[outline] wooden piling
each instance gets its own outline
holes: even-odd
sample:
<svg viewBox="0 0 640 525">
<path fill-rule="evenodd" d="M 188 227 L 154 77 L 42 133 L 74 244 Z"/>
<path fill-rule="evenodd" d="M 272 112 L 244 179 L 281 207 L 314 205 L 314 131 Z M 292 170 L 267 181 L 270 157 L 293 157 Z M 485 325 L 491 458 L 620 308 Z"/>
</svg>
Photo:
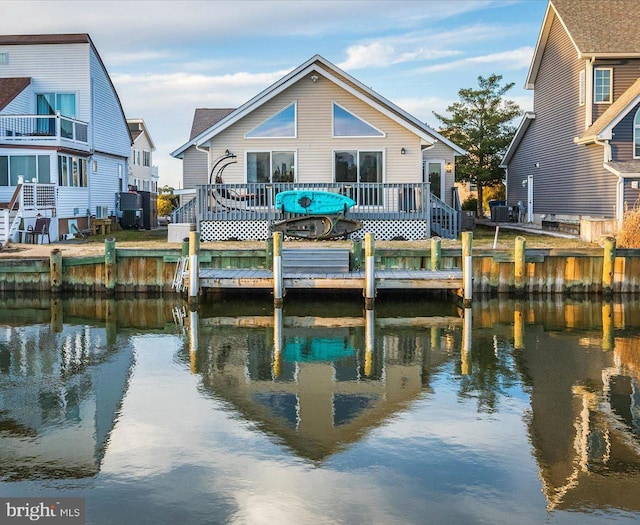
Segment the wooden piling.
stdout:
<svg viewBox="0 0 640 525">
<path fill-rule="evenodd" d="M 104 279 L 106 295 L 109 296 L 114 296 L 116 289 L 116 279 L 117 275 L 116 260 L 116 245 L 114 237 L 105 238 L 105 252 L 104 271 L 105 279 Z"/>
<path fill-rule="evenodd" d="M 365 350 L 364 373 L 365 377 L 369 377 L 372 375 L 373 367 L 373 358 L 375 347 L 375 314 L 373 309 L 368 309 L 365 314 Z"/>
<path fill-rule="evenodd" d="M 462 232 L 461 236 L 462 246 L 462 258 L 463 280 L 463 306 L 466 308 L 471 306 L 472 300 L 473 275 L 472 252 L 472 248 L 473 232 Z"/>
<path fill-rule="evenodd" d="M 524 314 L 523 310 L 521 306 L 517 306 L 514 312 L 514 349 L 519 350 L 525 348 L 524 341 Z"/>
<path fill-rule="evenodd" d="M 282 232 L 273 232 L 273 266 L 272 270 L 273 274 L 273 284 L 274 306 L 277 308 L 281 308 L 283 304 L 284 291 L 282 267 Z"/>
<path fill-rule="evenodd" d="M 62 253 L 60 249 L 53 249 L 50 255 L 50 289 L 52 293 L 58 293 L 62 291 Z"/>
<path fill-rule="evenodd" d="M 199 263 L 198 259 L 199 245 L 199 233 L 196 231 L 191 231 L 189 237 L 189 285 L 188 304 L 190 311 L 196 310 L 198 306 L 199 294 Z"/>
<path fill-rule="evenodd" d="M 375 289 L 375 250 L 374 235 L 370 232 L 365 234 L 365 291 L 365 308 L 368 310 L 373 309 L 374 305 L 376 292 Z"/>
<path fill-rule="evenodd" d="M 603 301 L 602 306 L 602 324 L 603 328 L 602 349 L 605 351 L 609 351 L 613 350 L 615 343 L 614 321 L 613 314 L 613 306 L 611 301 Z"/>
<path fill-rule="evenodd" d="M 516 293 L 522 293 L 525 288 L 525 261 L 526 239 L 521 236 L 517 236 L 515 240 L 514 269 L 514 286 Z"/>
<path fill-rule="evenodd" d="M 431 259 L 431 270 L 440 270 L 442 265 L 441 262 L 441 237 L 431 237 L 431 254 L 430 252 Z"/>
<path fill-rule="evenodd" d="M 610 295 L 613 293 L 614 275 L 614 268 L 616 253 L 616 240 L 612 237 L 607 237 L 604 244 L 603 263 L 602 290 L 604 295 Z"/>
</svg>

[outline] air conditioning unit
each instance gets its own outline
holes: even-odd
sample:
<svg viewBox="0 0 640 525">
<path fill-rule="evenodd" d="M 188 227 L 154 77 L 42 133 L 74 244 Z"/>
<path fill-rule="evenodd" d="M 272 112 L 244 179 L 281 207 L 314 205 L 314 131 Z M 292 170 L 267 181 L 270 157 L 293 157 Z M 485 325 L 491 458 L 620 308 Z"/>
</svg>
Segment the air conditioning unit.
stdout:
<svg viewBox="0 0 640 525">
<path fill-rule="evenodd" d="M 108 217 L 108 207 L 106 206 L 97 206 L 96 209 L 96 218 L 101 219 L 109 218 Z"/>
</svg>

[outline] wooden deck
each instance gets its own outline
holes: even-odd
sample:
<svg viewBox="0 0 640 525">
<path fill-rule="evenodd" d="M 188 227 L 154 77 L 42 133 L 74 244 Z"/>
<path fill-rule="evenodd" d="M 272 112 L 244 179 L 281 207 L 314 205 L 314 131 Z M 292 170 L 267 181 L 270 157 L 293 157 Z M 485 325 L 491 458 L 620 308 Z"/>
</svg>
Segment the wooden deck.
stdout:
<svg viewBox="0 0 640 525">
<path fill-rule="evenodd" d="M 422 270 L 375 270 L 375 283 L 376 289 L 402 290 L 407 289 L 459 289 L 463 287 L 463 280 L 462 271 L 456 269 L 436 271 Z M 200 286 L 204 289 L 221 289 L 236 288 L 272 290 L 274 286 L 273 273 L 269 270 L 245 269 L 200 269 Z M 285 289 L 365 289 L 365 271 L 336 272 L 331 273 L 309 272 L 296 272 L 283 272 L 283 282 Z"/>
</svg>

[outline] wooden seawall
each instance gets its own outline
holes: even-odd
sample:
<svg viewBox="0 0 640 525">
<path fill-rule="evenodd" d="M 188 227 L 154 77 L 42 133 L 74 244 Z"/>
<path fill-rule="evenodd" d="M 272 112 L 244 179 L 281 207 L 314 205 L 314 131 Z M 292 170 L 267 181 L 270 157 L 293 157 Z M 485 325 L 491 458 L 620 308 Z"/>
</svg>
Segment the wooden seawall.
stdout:
<svg viewBox="0 0 640 525">
<path fill-rule="evenodd" d="M 640 293 L 640 249 L 616 249 L 614 244 L 613 249 L 591 248 L 567 250 L 551 249 L 537 249 L 489 250 L 473 250 L 472 261 L 473 293 L 541 294 L 554 293 L 568 294 Z M 113 252 L 89 257 L 63 257 L 53 248 L 50 257 L 36 258 L 4 257 L 0 259 L 0 291 L 120 293 L 143 293 L 166 294 L 175 293 L 172 284 L 177 264 L 186 248 L 148 249 L 117 248 L 113 245 Z M 462 267 L 463 257 L 461 249 L 443 249 L 436 254 L 428 241 L 423 248 L 375 248 L 375 271 L 392 270 L 443 270 L 458 270 Z M 201 248 L 197 254 L 201 271 L 220 269 L 230 270 L 249 269 L 272 271 L 273 247 L 266 243 L 263 248 L 217 249 Z M 345 249 L 349 251 L 350 270 L 357 271 L 364 269 L 365 252 L 361 244 L 343 240 Z"/>
</svg>

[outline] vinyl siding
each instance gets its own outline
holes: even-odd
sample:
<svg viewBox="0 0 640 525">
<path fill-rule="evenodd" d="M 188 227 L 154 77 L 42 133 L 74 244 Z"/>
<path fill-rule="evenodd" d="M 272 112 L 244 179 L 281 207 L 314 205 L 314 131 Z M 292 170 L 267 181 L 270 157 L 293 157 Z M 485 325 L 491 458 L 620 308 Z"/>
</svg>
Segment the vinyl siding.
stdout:
<svg viewBox="0 0 640 525">
<path fill-rule="evenodd" d="M 612 140 L 610 141 L 612 158 L 613 161 L 629 161 L 633 160 L 633 132 L 634 120 L 636 113 L 640 107 L 640 104 L 633 109 L 614 127 L 613 132 Z"/>
<path fill-rule="evenodd" d="M 208 159 L 207 154 L 197 150 L 194 145 L 184 151 L 182 168 L 183 170 L 183 188 L 190 189 L 202 184 L 208 183 Z M 227 169 L 223 174 L 227 175 Z"/>
<path fill-rule="evenodd" d="M 635 205 L 636 207 L 640 202 L 640 188 L 631 188 L 632 182 L 631 180 L 625 180 L 624 185 L 624 198 L 626 205 L 629 209 Z M 637 183 L 639 181 L 636 179 Z"/>
<path fill-rule="evenodd" d="M 238 163 L 224 170 L 224 182 L 245 182 L 245 152 L 252 151 L 280 150 L 297 152 L 296 169 L 296 181 L 301 182 L 333 182 L 333 150 L 351 149 L 384 152 L 385 163 L 384 182 L 417 182 L 422 180 L 420 138 L 399 124 L 319 74 L 316 84 L 306 77 L 255 110 L 240 121 L 212 139 L 210 158 L 212 162 L 228 149 L 238 156 Z M 292 139 L 245 139 L 244 134 L 294 101 L 297 101 L 297 137 Z M 364 138 L 332 138 L 332 105 L 334 101 L 363 120 L 385 133 L 386 137 Z M 402 147 L 406 150 L 405 156 L 400 154 Z M 203 174 L 201 182 L 209 176 Z M 450 151 L 446 157 L 454 157 Z"/>
<path fill-rule="evenodd" d="M 75 212 L 77 209 L 77 216 L 86 216 L 87 212 L 90 208 L 89 201 L 89 192 L 88 188 L 63 187 L 59 187 L 58 192 L 58 206 L 56 211 L 59 218 L 67 218 L 76 216 Z"/>
<path fill-rule="evenodd" d="M 35 98 L 35 93 L 34 93 L 31 85 L 29 85 L 6 106 L 0 113 L 12 115 L 18 115 L 31 114 L 35 111 L 33 109 Z"/>
<path fill-rule="evenodd" d="M 613 101 L 617 100 L 621 95 L 625 93 L 632 84 L 637 80 L 640 75 L 640 60 L 636 59 L 627 59 L 623 60 L 599 60 L 594 63 L 594 67 L 613 68 Z M 593 104 L 593 120 L 595 120 L 610 107 L 610 104 Z"/>
<path fill-rule="evenodd" d="M 91 49 L 90 59 L 93 99 L 93 116 L 92 120 L 93 146 L 96 151 L 128 158 L 130 154 L 131 142 L 129 131 L 116 94 L 107 75 L 95 52 Z"/>
<path fill-rule="evenodd" d="M 116 195 L 119 191 L 119 172 L 118 167 L 120 164 L 123 175 L 123 188 L 125 192 L 127 188 L 127 165 L 125 160 L 121 158 L 95 153 L 92 158 L 98 165 L 98 171 L 94 174 L 92 166 L 89 166 L 89 189 L 90 191 L 89 204 L 92 214 L 95 214 L 95 210 L 97 206 L 107 206 L 110 212 L 115 209 Z"/>
<path fill-rule="evenodd" d="M 549 38 L 542 58 L 534 92 L 534 110 L 536 117 L 529 127 L 508 168 L 508 199 L 511 206 L 519 200 L 527 201 L 527 188 L 523 188 L 522 181 L 530 175 L 534 177 L 534 213 L 539 214 L 550 214 L 576 216 L 585 215 L 615 217 L 616 177 L 603 169 L 603 151 L 600 145 L 576 145 L 573 141 L 584 129 L 584 108 L 578 105 L 578 86 L 579 72 L 585 64 L 576 57 L 576 52 L 561 24 L 555 19 L 552 25 Z"/>
<path fill-rule="evenodd" d="M 137 178 L 143 180 L 151 180 L 152 176 L 153 154 L 149 140 L 146 133 L 142 133 L 136 140 L 131 149 L 140 152 L 140 165 L 134 165 L 132 155 L 130 159 L 130 163 L 132 178 Z M 144 160 L 143 152 L 146 150 L 151 153 L 151 165 L 147 167 L 143 166 Z"/>
<path fill-rule="evenodd" d="M 0 46 L 0 52 L 9 52 L 10 60 L 8 65 L 2 68 L 2 77 L 31 77 L 31 89 L 33 94 L 48 93 L 76 93 L 76 118 L 88 122 L 90 118 L 90 100 L 89 53 L 90 45 L 86 44 L 60 44 Z M 33 95 L 28 113 L 36 113 L 36 101 Z"/>
</svg>

